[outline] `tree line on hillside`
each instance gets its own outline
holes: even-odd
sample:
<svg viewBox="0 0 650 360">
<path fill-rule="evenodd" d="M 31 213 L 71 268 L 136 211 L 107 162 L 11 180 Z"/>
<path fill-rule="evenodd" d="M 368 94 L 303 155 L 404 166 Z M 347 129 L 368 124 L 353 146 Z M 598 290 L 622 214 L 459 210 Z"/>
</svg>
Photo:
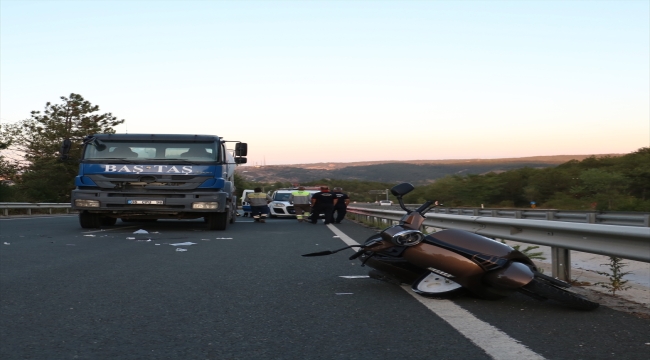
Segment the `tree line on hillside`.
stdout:
<svg viewBox="0 0 650 360">
<path fill-rule="evenodd" d="M 573 160 L 558 166 L 540 169 L 522 168 L 499 173 L 491 173 L 483 175 L 448 176 L 424 187 L 420 187 L 404 198 L 408 202 L 416 203 L 429 199 L 442 200 L 447 206 L 488 207 L 530 207 L 533 203 L 536 207 L 578 210 L 623 211 L 650 211 L 650 148 L 646 147 L 620 157 L 590 157 L 581 161 Z"/>
<path fill-rule="evenodd" d="M 420 185 L 404 198 L 407 203 L 421 203 L 428 199 L 441 200 L 446 206 L 489 207 L 529 207 L 534 203 L 537 207 L 575 210 L 650 211 L 650 148 L 645 147 L 626 155 L 618 157 L 590 157 L 581 161 L 573 160 L 554 167 L 539 168 L 523 167 L 498 173 L 455 175 L 448 175 L 426 185 Z M 14 124 L 0 126 L 0 150 L 9 148 L 23 155 L 18 159 L 0 156 L 0 202 L 17 201 L 42 202 L 69 202 L 78 168 L 79 157 L 83 137 L 96 133 L 115 133 L 114 127 L 123 123 L 110 113 L 100 113 L 98 107 L 74 92 L 67 97 L 61 97 L 61 104 L 46 103 L 44 111 L 32 111 L 29 118 Z M 371 202 L 385 198 L 384 192 L 400 181 L 366 181 L 350 179 L 322 178 L 300 183 L 304 185 L 323 185 L 342 187 L 351 197 L 352 201 Z M 239 192 L 261 186 L 265 191 L 293 187 L 290 182 L 252 182 L 236 173 L 235 180 Z M 59 160 L 59 151 L 62 141 L 68 137 L 72 140 L 71 160 L 63 162 Z M 11 187 L 8 182 L 16 184 Z"/>
<path fill-rule="evenodd" d="M 429 199 L 438 200 L 452 207 L 528 208 L 532 207 L 574 210 L 625 211 L 650 211 L 650 148 L 642 148 L 632 153 L 615 157 L 589 157 L 581 161 L 573 160 L 554 167 L 540 168 L 525 167 L 498 173 L 493 172 L 482 175 L 449 175 L 437 180 L 433 183 L 419 186 L 403 199 L 408 203 L 422 203 Z M 323 178 L 319 180 L 301 183 L 301 185 L 323 185 L 342 187 L 351 197 L 352 201 L 372 202 L 385 197 L 379 191 L 391 188 L 395 183 Z M 259 186 L 266 191 L 291 187 L 291 183 L 285 182 L 267 183 L 246 181 L 243 177 L 239 177 L 238 187 L 251 188 Z"/>
<path fill-rule="evenodd" d="M 370 180 L 375 182 L 390 183 L 410 182 L 415 185 L 425 185 L 451 174 L 463 175 L 474 174 L 484 174 L 493 171 L 506 171 L 524 167 L 541 168 L 556 166 L 563 162 L 559 160 L 555 163 L 547 161 L 535 161 L 531 160 L 519 161 L 496 160 L 494 161 L 470 161 L 447 164 L 418 164 L 403 162 L 390 162 L 377 164 L 349 166 L 333 170 L 307 168 L 292 166 L 271 166 L 258 169 L 247 167 L 247 177 L 253 177 L 262 182 L 274 181 L 281 178 L 293 182 L 303 182 L 326 178 L 342 180 Z"/>
</svg>

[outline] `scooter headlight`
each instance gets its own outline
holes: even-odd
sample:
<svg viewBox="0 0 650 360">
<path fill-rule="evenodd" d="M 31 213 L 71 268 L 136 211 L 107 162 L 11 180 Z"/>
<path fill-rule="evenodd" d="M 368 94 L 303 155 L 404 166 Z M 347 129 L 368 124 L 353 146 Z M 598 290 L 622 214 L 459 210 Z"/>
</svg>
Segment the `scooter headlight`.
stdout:
<svg viewBox="0 0 650 360">
<path fill-rule="evenodd" d="M 413 246 L 418 244 L 424 240 L 425 236 L 423 233 L 418 230 L 405 230 L 396 233 L 393 235 L 391 241 L 395 244 L 401 246 Z"/>
</svg>

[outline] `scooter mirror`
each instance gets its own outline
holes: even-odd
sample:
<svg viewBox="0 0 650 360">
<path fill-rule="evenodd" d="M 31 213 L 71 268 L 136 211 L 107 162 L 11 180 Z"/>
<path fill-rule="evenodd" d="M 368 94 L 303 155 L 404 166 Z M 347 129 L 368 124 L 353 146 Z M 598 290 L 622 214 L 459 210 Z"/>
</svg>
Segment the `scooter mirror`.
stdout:
<svg viewBox="0 0 650 360">
<path fill-rule="evenodd" d="M 408 183 L 401 183 L 391 188 L 391 191 L 392 195 L 396 196 L 396 197 L 405 195 L 414 190 L 414 186 L 412 184 Z"/>
</svg>

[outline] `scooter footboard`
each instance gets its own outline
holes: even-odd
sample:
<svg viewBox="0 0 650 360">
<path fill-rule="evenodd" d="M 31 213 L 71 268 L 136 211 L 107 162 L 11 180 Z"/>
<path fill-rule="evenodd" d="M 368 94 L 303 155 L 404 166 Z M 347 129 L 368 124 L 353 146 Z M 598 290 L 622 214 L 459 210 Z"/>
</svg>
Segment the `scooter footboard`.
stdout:
<svg viewBox="0 0 650 360">
<path fill-rule="evenodd" d="M 534 274 L 528 265 L 517 262 L 511 262 L 508 266 L 486 273 L 483 279 L 485 282 L 497 289 L 510 290 L 514 290 L 524 286 L 534 279 Z"/>
</svg>

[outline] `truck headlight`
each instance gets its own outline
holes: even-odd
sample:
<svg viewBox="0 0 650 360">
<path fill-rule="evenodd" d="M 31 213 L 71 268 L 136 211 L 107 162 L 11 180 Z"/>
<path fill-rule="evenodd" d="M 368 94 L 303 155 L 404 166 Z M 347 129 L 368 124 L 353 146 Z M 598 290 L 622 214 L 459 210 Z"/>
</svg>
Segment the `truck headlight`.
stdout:
<svg viewBox="0 0 650 360">
<path fill-rule="evenodd" d="M 217 209 L 218 207 L 218 202 L 196 202 L 192 203 L 192 209 Z"/>
<path fill-rule="evenodd" d="M 76 207 L 100 207 L 100 202 L 96 200 L 95 200 L 75 199 L 75 203 L 74 201 Z"/>
<path fill-rule="evenodd" d="M 285 204 L 281 203 L 274 203 L 273 206 L 276 207 L 285 207 Z"/>
</svg>

